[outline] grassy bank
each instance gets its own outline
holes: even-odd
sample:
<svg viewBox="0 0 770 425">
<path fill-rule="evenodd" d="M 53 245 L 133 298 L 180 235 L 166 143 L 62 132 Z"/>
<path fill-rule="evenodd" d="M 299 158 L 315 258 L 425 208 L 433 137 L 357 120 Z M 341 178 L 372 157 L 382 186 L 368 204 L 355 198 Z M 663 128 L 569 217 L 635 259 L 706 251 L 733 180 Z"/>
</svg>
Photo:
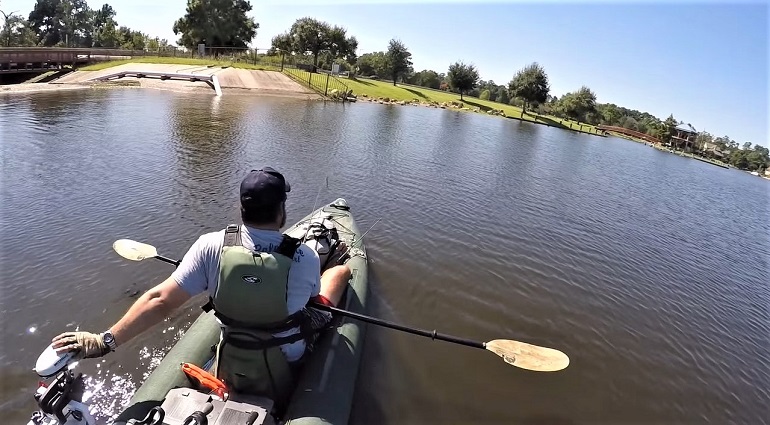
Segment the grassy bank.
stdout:
<svg viewBox="0 0 770 425">
<path fill-rule="evenodd" d="M 386 98 L 393 101 L 419 102 L 425 104 L 449 104 L 453 102 L 460 102 L 460 96 L 455 93 L 408 85 L 393 86 L 392 82 L 364 79 L 332 78 L 329 82 L 329 89 L 344 89 L 338 83 L 344 84 L 360 98 Z M 523 113 L 522 109 L 514 106 L 466 96 L 462 101 L 464 108 L 483 113 L 491 110 L 503 112 L 507 118 L 517 119 L 591 134 L 604 134 L 590 125 L 546 115 L 541 115 L 531 111 Z M 234 67 L 232 68 L 279 71 L 280 67 L 268 62 L 254 64 L 224 60 L 177 57 L 138 57 L 130 59 L 101 62 L 78 69 L 85 71 L 95 71 L 129 63 L 179 64 L 188 65 Z M 308 85 L 322 95 L 325 91 L 327 79 L 325 74 L 311 74 L 306 71 L 286 67 L 284 73 L 304 85 Z"/>
<path fill-rule="evenodd" d="M 95 71 L 130 63 L 176 64 L 189 65 L 230 67 L 242 69 L 265 70 L 275 71 L 279 69 L 269 64 L 260 64 L 254 65 L 242 62 L 235 62 L 228 60 L 201 59 L 197 58 L 175 57 L 137 57 L 131 59 L 107 61 L 93 64 L 77 69 L 83 71 Z"/>
<path fill-rule="evenodd" d="M 392 82 L 389 82 L 359 78 L 355 80 L 344 78 L 340 80 L 350 88 L 360 99 L 362 94 L 372 98 L 386 98 L 398 101 L 412 101 L 444 103 L 456 102 L 460 101 L 460 96 L 455 93 L 408 85 L 393 86 Z M 589 124 L 580 124 L 576 122 L 551 116 L 542 115 L 529 111 L 525 114 L 518 107 L 467 96 L 464 96 L 463 103 L 466 107 L 473 109 L 478 108 L 482 113 L 491 109 L 496 110 L 501 110 L 505 113 L 506 117 L 578 131 L 591 134 L 602 134 Z"/>
</svg>

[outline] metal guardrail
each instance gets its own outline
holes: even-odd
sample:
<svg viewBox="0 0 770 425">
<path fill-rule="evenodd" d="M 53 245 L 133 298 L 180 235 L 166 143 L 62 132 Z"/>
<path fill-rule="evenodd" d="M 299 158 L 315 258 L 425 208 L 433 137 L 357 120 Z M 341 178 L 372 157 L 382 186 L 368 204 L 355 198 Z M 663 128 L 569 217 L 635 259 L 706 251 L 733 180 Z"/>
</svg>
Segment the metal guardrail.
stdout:
<svg viewBox="0 0 770 425">
<path fill-rule="evenodd" d="M 299 69 L 284 66 L 282 72 L 297 82 L 308 87 L 323 96 L 331 100 L 336 100 L 347 101 L 347 95 L 349 91 L 349 87 L 335 77 L 328 73 L 311 72 Z"/>
</svg>

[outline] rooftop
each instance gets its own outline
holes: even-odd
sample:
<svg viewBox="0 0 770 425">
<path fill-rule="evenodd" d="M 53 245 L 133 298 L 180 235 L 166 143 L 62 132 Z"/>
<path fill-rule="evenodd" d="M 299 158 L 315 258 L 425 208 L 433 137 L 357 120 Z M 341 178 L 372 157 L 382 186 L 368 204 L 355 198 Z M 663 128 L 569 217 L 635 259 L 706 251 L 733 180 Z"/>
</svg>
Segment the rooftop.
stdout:
<svg viewBox="0 0 770 425">
<path fill-rule="evenodd" d="M 690 124 L 681 124 L 677 126 L 676 125 L 676 129 L 680 131 L 691 133 L 697 133 L 697 129 L 696 131 Z"/>
</svg>

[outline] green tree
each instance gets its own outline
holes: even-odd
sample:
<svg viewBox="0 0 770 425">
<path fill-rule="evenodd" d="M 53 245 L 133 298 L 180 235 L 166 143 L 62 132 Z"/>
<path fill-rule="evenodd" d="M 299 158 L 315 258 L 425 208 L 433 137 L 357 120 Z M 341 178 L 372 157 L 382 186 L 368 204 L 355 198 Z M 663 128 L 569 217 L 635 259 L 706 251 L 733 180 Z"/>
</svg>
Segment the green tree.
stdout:
<svg viewBox="0 0 770 425">
<path fill-rule="evenodd" d="M 346 29 L 338 26 L 332 27 L 329 23 L 308 17 L 303 17 L 295 21 L 287 33 L 277 35 L 272 40 L 272 49 L 285 52 L 303 55 L 310 53 L 313 58 L 313 65 L 317 67 L 321 56 L 327 56 L 326 64 L 330 64 L 337 59 L 342 59 L 350 64 L 356 63 L 356 52 L 358 43 L 355 37 L 348 37 Z"/>
<path fill-rule="evenodd" d="M 602 117 L 602 123 L 607 125 L 616 126 L 620 125 L 620 122 L 623 117 L 622 113 L 615 104 L 603 104 L 596 107 Z"/>
<path fill-rule="evenodd" d="M 99 29 L 95 31 L 94 38 L 94 46 L 96 47 L 113 48 L 120 47 L 121 43 L 118 33 L 117 24 L 113 21 L 109 21 Z"/>
<path fill-rule="evenodd" d="M 0 11 L 4 16 L 4 23 L 0 35 L 0 46 L 11 47 L 22 47 L 35 46 L 37 43 L 37 35 L 26 20 L 21 16 L 14 13 L 6 14 Z"/>
<path fill-rule="evenodd" d="M 760 155 L 764 157 L 769 161 L 770 161 L 770 149 L 759 144 L 755 144 L 754 146 L 754 150 L 760 153 Z"/>
<path fill-rule="evenodd" d="M 54 46 L 58 45 L 91 47 L 92 21 L 91 17 L 92 13 L 84 0 L 37 0 L 33 9 L 28 18 L 30 26 L 35 30 L 39 43 L 44 46 Z"/>
<path fill-rule="evenodd" d="M 752 143 L 750 142 L 745 142 L 742 148 L 744 150 L 751 150 Z"/>
<path fill-rule="evenodd" d="M 259 25 L 255 20 L 247 15 L 253 8 L 248 0 L 188 0 L 185 15 L 174 23 L 172 28 L 175 34 L 180 35 L 179 44 L 188 48 L 194 48 L 200 43 L 204 43 L 208 46 L 221 47 L 246 48 L 254 38 Z"/>
<path fill-rule="evenodd" d="M 317 67 L 319 54 L 324 51 L 328 50 L 330 45 L 329 34 L 331 27 L 327 23 L 308 17 L 297 19 L 291 27 L 287 35 L 289 40 L 291 40 L 291 52 L 301 54 L 309 53 L 313 55 L 313 65 Z"/>
<path fill-rule="evenodd" d="M 770 163 L 770 156 L 767 149 L 758 145 L 753 148 L 755 149 L 748 148 L 732 150 L 728 158 L 729 163 L 735 167 L 740 169 L 752 171 L 764 171 Z"/>
<path fill-rule="evenodd" d="M 395 87 L 398 77 L 406 73 L 410 70 L 412 64 L 411 59 L 411 54 L 403 43 L 399 40 L 395 39 L 390 39 L 387 52 L 385 53 L 388 73 L 392 78 L 393 84 Z"/>
<path fill-rule="evenodd" d="M 105 3 L 100 9 L 93 12 L 93 20 L 92 24 L 95 31 L 110 23 L 115 23 L 114 18 L 116 14 L 115 10 L 110 5 Z"/>
<path fill-rule="evenodd" d="M 146 41 L 146 49 L 151 52 L 156 52 L 160 50 L 160 41 L 159 37 L 154 37 L 156 38 L 148 38 Z"/>
<path fill-rule="evenodd" d="M 496 101 L 500 103 L 507 104 L 509 104 L 510 100 L 507 89 L 503 86 L 500 86 L 500 87 Z"/>
<path fill-rule="evenodd" d="M 112 7 L 108 4 L 104 4 L 101 9 L 94 12 L 93 17 L 93 47 L 102 47 L 113 48 L 118 46 L 117 34 L 116 30 L 117 24 L 114 18 L 116 13 Z"/>
<path fill-rule="evenodd" d="M 437 72 L 430 70 L 424 70 L 414 74 L 410 80 L 412 84 L 435 89 L 439 89 L 442 80 L 440 76 Z"/>
<path fill-rule="evenodd" d="M 658 121 L 650 124 L 647 129 L 647 134 L 659 140 L 662 139 L 665 132 L 664 125 L 662 122 Z"/>
<path fill-rule="evenodd" d="M 486 89 L 482 91 L 479 98 L 482 100 L 489 100 L 490 98 L 490 90 L 488 89 Z"/>
<path fill-rule="evenodd" d="M 376 76 L 380 78 L 387 78 L 389 75 L 386 53 L 382 52 L 374 52 L 361 55 L 357 60 L 358 74 L 365 76 Z"/>
<path fill-rule="evenodd" d="M 329 52 L 333 61 L 336 59 L 342 59 L 349 64 L 355 64 L 357 59 L 356 52 L 358 45 L 357 39 L 354 36 L 348 37 L 346 33 L 346 29 L 335 25 L 330 31 L 328 35 L 329 39 Z"/>
<path fill-rule="evenodd" d="M 523 102 L 523 113 L 526 113 L 527 105 L 533 103 L 542 103 L 546 101 L 550 89 L 547 76 L 543 68 L 536 62 L 535 62 L 518 71 L 510 82 L 508 89 L 510 97 L 515 98 L 520 98 Z"/>
<path fill-rule="evenodd" d="M 676 133 L 676 127 L 678 124 L 677 120 L 673 117 L 672 113 L 663 123 L 663 131 L 660 139 L 665 143 L 669 143 Z"/>
<path fill-rule="evenodd" d="M 4 17 L 2 30 L 0 32 L 0 46 L 9 47 L 14 45 L 12 42 L 12 36 L 15 28 L 20 22 L 24 22 L 22 18 L 14 12 L 12 12 L 9 14 L 1 10 L 0 9 L 0 13 Z"/>
<path fill-rule="evenodd" d="M 569 93 L 563 96 L 563 98 L 558 101 L 558 109 L 572 119 L 580 121 L 587 121 L 585 115 L 596 112 L 596 96 L 588 87 L 582 86 L 578 91 Z M 636 125 L 636 119 L 634 123 Z"/>
<path fill-rule="evenodd" d="M 737 148 L 737 143 L 730 139 L 730 137 L 726 136 L 720 136 L 722 137 L 717 137 L 714 139 L 714 143 L 718 145 L 721 151 L 722 150 L 733 149 Z"/>
<path fill-rule="evenodd" d="M 290 53 L 293 51 L 292 38 L 288 33 L 284 33 L 274 36 L 271 41 L 271 48 L 269 54 L 273 55 L 279 52 L 284 53 Z"/>
<path fill-rule="evenodd" d="M 449 66 L 447 75 L 449 79 L 450 87 L 454 90 L 459 92 L 461 100 L 463 100 L 463 93 L 471 90 L 478 84 L 479 78 L 478 72 L 474 65 L 461 62 L 455 62 Z M 487 92 L 487 99 L 489 94 Z"/>
<path fill-rule="evenodd" d="M 698 133 L 695 140 L 695 144 L 698 148 L 702 150 L 706 149 L 707 144 L 714 144 L 714 140 L 712 135 L 709 133 L 704 131 Z"/>
<path fill-rule="evenodd" d="M 626 116 L 622 126 L 627 129 L 636 131 L 638 129 L 637 126 L 637 122 L 634 118 L 630 116 Z"/>
</svg>

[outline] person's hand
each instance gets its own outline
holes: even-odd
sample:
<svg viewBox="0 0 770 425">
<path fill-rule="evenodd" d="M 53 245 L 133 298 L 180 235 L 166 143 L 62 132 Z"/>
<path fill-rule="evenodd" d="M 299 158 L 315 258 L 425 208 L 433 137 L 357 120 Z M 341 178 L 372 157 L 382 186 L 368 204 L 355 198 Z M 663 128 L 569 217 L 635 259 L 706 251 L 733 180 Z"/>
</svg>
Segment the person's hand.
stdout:
<svg viewBox="0 0 770 425">
<path fill-rule="evenodd" d="M 53 338 L 52 345 L 58 355 L 68 352 L 78 352 L 74 357 L 78 359 L 89 358 L 95 358 L 103 356 L 111 351 L 109 347 L 104 343 L 102 335 L 86 332 L 65 332 Z"/>
</svg>

